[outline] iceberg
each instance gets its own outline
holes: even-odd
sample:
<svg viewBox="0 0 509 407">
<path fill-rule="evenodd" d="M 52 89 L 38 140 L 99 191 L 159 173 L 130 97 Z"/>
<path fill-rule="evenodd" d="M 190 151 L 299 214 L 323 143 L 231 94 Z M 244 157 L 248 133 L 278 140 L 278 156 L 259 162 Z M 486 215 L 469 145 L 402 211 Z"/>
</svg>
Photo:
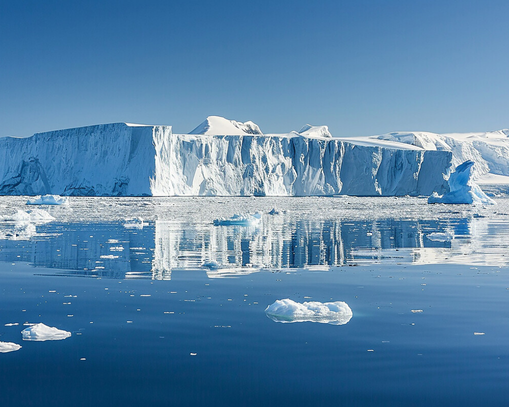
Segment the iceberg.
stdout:
<svg viewBox="0 0 509 407">
<path fill-rule="evenodd" d="M 212 115 L 189 134 L 173 134 L 171 126 L 141 125 L 117 123 L 39 133 L 27 138 L 0 137 L 0 195 L 121 196 L 295 196 L 322 195 L 395 196 L 428 196 L 435 192 L 442 194 L 447 192 L 447 176 L 452 156 L 450 151 L 428 150 L 418 146 L 381 140 L 361 141 L 332 137 L 327 127 L 306 125 L 301 131 L 284 134 L 263 134 L 258 126 L 252 122 L 242 123 Z"/>
<path fill-rule="evenodd" d="M 26 203 L 26 205 L 67 205 L 69 204 L 69 200 L 67 197 L 63 197 L 55 195 L 43 195 L 45 196 L 41 196 L 31 199 L 29 199 Z"/>
<path fill-rule="evenodd" d="M 474 167 L 474 161 L 466 161 L 456 168 L 455 172 L 451 174 L 448 182 L 449 184 L 449 192 L 440 197 L 436 193 L 428 198 L 428 203 L 462 204 L 495 204 L 495 202 L 484 193 L 478 185 L 471 181 L 472 168 Z"/>
<path fill-rule="evenodd" d="M 277 300 L 265 309 L 267 316 L 277 322 L 285 323 L 302 322 L 314 322 L 325 323 L 335 325 L 343 325 L 349 322 L 353 315 L 352 311 L 346 303 L 341 301 L 321 303 L 322 302 L 309 302 L 299 303 L 289 299 Z"/>
<path fill-rule="evenodd" d="M 22 346 L 18 344 L 11 342 L 4 342 L 0 341 L 0 353 L 6 353 L 15 351 L 19 350 Z"/>
<path fill-rule="evenodd" d="M 251 226 L 256 227 L 260 225 L 262 221 L 262 214 L 258 212 L 257 213 L 250 215 L 251 214 L 245 215 L 234 214 L 231 218 L 227 219 L 217 219 L 213 222 L 215 226 Z"/>
<path fill-rule="evenodd" d="M 59 340 L 63 340 L 71 336 L 70 332 L 58 329 L 54 327 L 50 327 L 42 323 L 38 323 L 28 327 L 22 331 L 22 339 L 25 341 L 38 341 Z"/>
</svg>

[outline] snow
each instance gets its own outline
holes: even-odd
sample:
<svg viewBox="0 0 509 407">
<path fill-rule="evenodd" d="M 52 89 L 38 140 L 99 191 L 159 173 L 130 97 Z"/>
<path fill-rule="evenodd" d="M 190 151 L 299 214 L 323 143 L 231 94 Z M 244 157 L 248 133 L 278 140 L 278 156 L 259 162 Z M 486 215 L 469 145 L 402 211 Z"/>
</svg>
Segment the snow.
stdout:
<svg viewBox="0 0 509 407">
<path fill-rule="evenodd" d="M 58 340 L 62 340 L 67 338 L 71 336 L 70 332 L 58 329 L 54 327 L 50 327 L 42 323 L 38 323 L 28 327 L 22 331 L 22 339 L 26 341 L 39 341 Z"/>
<path fill-rule="evenodd" d="M 277 322 L 287 323 L 300 322 L 313 322 L 326 323 L 336 325 L 343 325 L 349 322 L 353 315 L 351 309 L 346 303 L 341 301 L 321 303 L 322 302 L 309 302 L 299 303 L 289 299 L 277 300 L 265 309 L 267 315 Z"/>
<path fill-rule="evenodd" d="M 333 137 L 329 131 L 328 126 L 323 125 L 321 126 L 314 126 L 307 124 L 298 132 L 301 136 L 308 137 L 329 138 Z"/>
<path fill-rule="evenodd" d="M 474 165 L 474 161 L 466 161 L 455 169 L 455 172 L 451 174 L 448 181 L 449 185 L 449 192 L 448 192 L 442 196 L 435 194 L 429 197 L 428 202 L 433 203 L 458 204 L 495 204 L 495 202 L 484 193 L 478 185 L 471 181 L 471 176 Z"/>
<path fill-rule="evenodd" d="M 260 128 L 254 123 L 250 121 L 244 123 L 231 120 L 218 116 L 209 116 L 208 118 L 188 134 L 217 135 L 246 135 L 255 134 L 262 135 Z"/>
<path fill-rule="evenodd" d="M 62 197 L 57 195 L 45 195 L 43 196 L 36 197 L 28 200 L 26 204 L 29 205 L 68 205 L 70 200 L 66 197 Z"/>
<path fill-rule="evenodd" d="M 0 353 L 6 353 L 15 351 L 19 350 L 22 346 L 18 344 L 10 342 L 4 342 L 0 341 Z"/>
<path fill-rule="evenodd" d="M 294 132 L 282 135 L 264 135 L 253 122 L 242 123 L 215 116 L 210 117 L 190 134 L 173 134 L 171 126 L 151 126 L 116 123 L 42 133 L 23 139 L 8 137 L 0 138 L 0 195 L 117 196 L 290 196 L 331 195 L 388 196 L 397 195 L 428 196 L 435 192 L 442 194 L 447 190 L 446 178 L 452 157 L 449 151 L 429 151 L 417 146 L 389 140 L 332 138 L 326 126 L 305 126 L 300 133 Z"/>
</svg>

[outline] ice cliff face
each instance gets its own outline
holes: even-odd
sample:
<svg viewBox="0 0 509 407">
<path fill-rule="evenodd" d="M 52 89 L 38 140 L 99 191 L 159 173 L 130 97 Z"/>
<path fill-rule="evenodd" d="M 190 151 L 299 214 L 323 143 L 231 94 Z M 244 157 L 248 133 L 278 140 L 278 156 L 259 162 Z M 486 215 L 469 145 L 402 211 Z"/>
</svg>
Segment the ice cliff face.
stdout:
<svg viewBox="0 0 509 407">
<path fill-rule="evenodd" d="M 286 135 L 263 135 L 254 123 L 241 123 L 211 118 L 206 121 L 210 126 L 203 125 L 202 134 L 173 134 L 170 126 L 137 126 L 123 123 L 93 126 L 38 134 L 24 139 L 0 138 L 0 195 L 39 195 L 48 194 L 71 195 L 140 196 L 144 195 L 167 196 L 181 195 L 290 196 L 346 194 L 351 195 L 431 195 L 434 191 L 441 194 L 447 191 L 447 183 L 444 179 L 451 161 L 451 153 L 447 151 L 429 151 L 419 147 L 406 145 L 402 148 L 385 147 L 382 142 L 365 145 L 330 137 L 326 126 L 308 126 L 299 133 L 292 132 Z M 211 135 L 208 131 L 218 131 L 225 126 L 236 129 L 239 134 Z"/>
</svg>

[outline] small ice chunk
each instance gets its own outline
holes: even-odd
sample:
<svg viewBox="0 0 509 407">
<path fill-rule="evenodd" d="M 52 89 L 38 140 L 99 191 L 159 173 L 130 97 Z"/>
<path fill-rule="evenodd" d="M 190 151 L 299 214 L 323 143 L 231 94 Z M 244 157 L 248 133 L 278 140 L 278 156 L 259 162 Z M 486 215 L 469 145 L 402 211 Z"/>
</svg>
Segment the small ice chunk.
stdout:
<svg viewBox="0 0 509 407">
<path fill-rule="evenodd" d="M 220 266 L 217 262 L 213 261 L 209 261 L 202 264 L 203 269 L 204 268 L 207 268 L 211 270 L 216 270 L 220 268 Z"/>
<path fill-rule="evenodd" d="M 68 205 L 70 200 L 66 197 L 62 197 L 58 195 L 43 195 L 45 196 L 40 196 L 30 199 L 26 202 L 26 205 Z"/>
<path fill-rule="evenodd" d="M 0 353 L 6 353 L 15 351 L 19 350 L 22 346 L 18 344 L 11 342 L 1 342 L 0 340 Z"/>
<path fill-rule="evenodd" d="M 16 214 L 13 216 L 13 220 L 19 223 L 22 222 L 40 223 L 38 224 L 50 222 L 56 219 L 46 211 L 41 209 L 32 209 L 27 211 L 18 210 Z"/>
<path fill-rule="evenodd" d="M 349 322 L 353 315 L 352 311 L 346 303 L 341 301 L 323 303 L 314 301 L 310 302 L 299 303 L 289 299 L 277 300 L 265 309 L 267 316 L 277 322 L 287 323 L 300 322 L 313 322 L 326 323 L 334 325 L 343 325 Z"/>
<path fill-rule="evenodd" d="M 451 241 L 454 237 L 454 235 L 449 231 L 445 231 L 447 232 L 434 232 L 427 235 L 426 236 L 428 239 L 432 241 L 445 242 Z"/>
<path fill-rule="evenodd" d="M 71 336 L 70 332 L 58 329 L 54 327 L 50 327 L 42 323 L 38 323 L 30 326 L 22 331 L 22 339 L 26 341 L 37 341 L 58 340 L 62 340 L 67 338 Z"/>
<path fill-rule="evenodd" d="M 229 226 L 233 225 L 244 226 L 259 226 L 262 221 L 262 216 L 260 212 L 257 212 L 253 214 L 244 215 L 234 214 L 231 218 L 227 219 L 222 218 L 214 220 L 214 226 Z"/>
<path fill-rule="evenodd" d="M 143 229 L 144 226 L 146 226 L 142 218 L 138 217 L 134 217 L 136 218 L 131 218 L 125 219 L 124 223 L 123 224 L 124 228 L 129 229 Z"/>
</svg>

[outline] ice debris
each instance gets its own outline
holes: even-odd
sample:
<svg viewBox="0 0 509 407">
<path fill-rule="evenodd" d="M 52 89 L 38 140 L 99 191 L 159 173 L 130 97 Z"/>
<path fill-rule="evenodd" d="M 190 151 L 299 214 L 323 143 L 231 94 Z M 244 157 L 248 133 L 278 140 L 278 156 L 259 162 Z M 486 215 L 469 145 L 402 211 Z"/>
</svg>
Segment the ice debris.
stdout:
<svg viewBox="0 0 509 407">
<path fill-rule="evenodd" d="M 58 195 L 42 195 L 44 196 L 39 196 L 32 199 L 29 199 L 26 203 L 26 205 L 68 205 L 70 200 L 66 197 L 62 197 Z"/>
<path fill-rule="evenodd" d="M 495 202 L 484 193 L 478 185 L 471 180 L 471 172 L 474 165 L 473 161 L 468 160 L 464 162 L 456 168 L 455 172 L 451 174 L 448 182 L 450 191 L 442 196 L 435 193 L 428 198 L 428 203 L 461 204 L 495 204 Z"/>
<path fill-rule="evenodd" d="M 341 301 L 321 303 L 322 302 L 309 302 L 299 303 L 289 299 L 277 300 L 265 309 L 267 316 L 277 322 L 287 323 L 300 322 L 313 322 L 326 323 L 334 325 L 343 325 L 349 322 L 353 315 L 352 311 L 346 303 Z"/>
<path fill-rule="evenodd" d="M 6 353 L 15 351 L 19 350 L 22 346 L 18 344 L 11 342 L 1 342 L 0 340 L 0 353 Z"/>
<path fill-rule="evenodd" d="M 223 218 L 214 220 L 214 226 L 230 226 L 234 225 L 243 226 L 259 226 L 262 221 L 262 216 L 260 212 L 256 212 L 255 214 L 242 215 L 236 214 L 231 217 L 232 218 L 226 219 Z"/>
<path fill-rule="evenodd" d="M 39 341 L 58 340 L 62 340 L 67 338 L 71 336 L 70 332 L 53 327 L 50 327 L 42 323 L 38 323 L 28 327 L 22 331 L 22 339 L 26 341 Z"/>
</svg>

